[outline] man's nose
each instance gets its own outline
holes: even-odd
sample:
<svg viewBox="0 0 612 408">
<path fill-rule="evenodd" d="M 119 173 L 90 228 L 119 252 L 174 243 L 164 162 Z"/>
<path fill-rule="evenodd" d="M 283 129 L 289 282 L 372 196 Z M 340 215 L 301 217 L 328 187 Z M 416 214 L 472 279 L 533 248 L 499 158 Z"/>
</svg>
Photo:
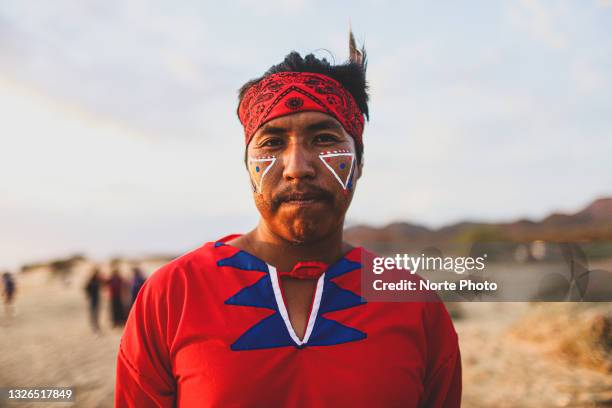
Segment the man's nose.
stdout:
<svg viewBox="0 0 612 408">
<path fill-rule="evenodd" d="M 298 144 L 291 143 L 283 153 L 283 162 L 284 164 L 283 175 L 286 180 L 309 178 L 314 178 L 315 174 L 316 174 L 315 165 L 312 161 L 317 158 L 313 156 L 312 152 L 308 152 L 304 147 Z"/>
</svg>

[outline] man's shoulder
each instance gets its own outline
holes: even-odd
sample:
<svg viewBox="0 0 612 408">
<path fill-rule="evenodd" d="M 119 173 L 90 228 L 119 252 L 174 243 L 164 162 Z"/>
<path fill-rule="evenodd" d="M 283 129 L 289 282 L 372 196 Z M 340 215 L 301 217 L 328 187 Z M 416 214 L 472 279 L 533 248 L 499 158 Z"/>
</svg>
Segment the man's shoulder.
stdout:
<svg viewBox="0 0 612 408">
<path fill-rule="evenodd" d="M 414 314 L 418 314 L 426 326 L 437 326 L 439 330 L 449 332 L 452 336 L 456 337 L 456 332 L 449 313 L 445 304 L 436 292 L 432 290 L 420 292 L 420 300 L 406 300 L 395 302 L 382 302 L 385 306 L 400 309 L 403 313 Z M 384 257 L 363 247 L 358 247 L 352 254 L 355 261 L 361 262 L 362 266 L 362 273 L 372 273 L 372 267 L 374 259 Z M 417 281 L 425 279 L 418 274 L 409 274 L 404 278 Z M 364 284 L 370 281 L 364 280 Z"/>
<path fill-rule="evenodd" d="M 193 274 L 210 269 L 215 263 L 213 254 L 215 247 L 215 242 L 208 242 L 173 259 L 153 272 L 146 281 L 149 286 L 162 287 L 168 287 L 170 284 L 187 279 Z"/>
</svg>

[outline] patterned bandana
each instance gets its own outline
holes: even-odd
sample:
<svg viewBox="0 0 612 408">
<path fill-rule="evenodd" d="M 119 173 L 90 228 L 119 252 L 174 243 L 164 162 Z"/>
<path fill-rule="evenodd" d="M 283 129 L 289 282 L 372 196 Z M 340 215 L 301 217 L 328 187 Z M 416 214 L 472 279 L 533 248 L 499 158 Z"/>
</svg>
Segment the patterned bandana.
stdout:
<svg viewBox="0 0 612 408">
<path fill-rule="evenodd" d="M 362 136 L 364 125 L 364 117 L 353 97 L 340 83 L 333 79 L 322 74 L 299 72 L 280 72 L 269 76 L 250 87 L 243 98 L 238 110 L 239 117 L 245 131 L 245 139 L 247 145 L 259 127 L 265 123 L 275 118 L 303 111 L 315 111 L 329 114 L 340 122 L 348 134 L 352 136 L 358 145 L 362 145 Z"/>
</svg>

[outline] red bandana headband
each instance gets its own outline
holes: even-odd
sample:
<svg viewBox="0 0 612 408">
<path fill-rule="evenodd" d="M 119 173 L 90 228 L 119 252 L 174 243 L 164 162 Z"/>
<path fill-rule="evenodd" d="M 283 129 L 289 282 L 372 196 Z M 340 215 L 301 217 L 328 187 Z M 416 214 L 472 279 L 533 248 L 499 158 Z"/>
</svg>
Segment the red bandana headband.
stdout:
<svg viewBox="0 0 612 408">
<path fill-rule="evenodd" d="M 340 83 L 333 79 L 321 74 L 301 72 L 280 72 L 267 77 L 249 88 L 243 98 L 238 111 L 239 117 L 245 131 L 245 137 L 247 145 L 259 127 L 270 120 L 286 115 L 304 111 L 315 111 L 329 114 L 340 122 L 348 134 L 352 136 L 357 144 L 362 145 L 362 135 L 364 127 L 364 117 L 353 97 Z"/>
</svg>

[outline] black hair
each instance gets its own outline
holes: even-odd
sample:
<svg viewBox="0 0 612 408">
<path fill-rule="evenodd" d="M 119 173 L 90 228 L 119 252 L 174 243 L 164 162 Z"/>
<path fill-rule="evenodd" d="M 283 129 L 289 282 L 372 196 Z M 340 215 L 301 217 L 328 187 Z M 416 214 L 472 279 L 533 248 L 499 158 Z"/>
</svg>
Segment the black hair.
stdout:
<svg viewBox="0 0 612 408">
<path fill-rule="evenodd" d="M 362 58 L 361 62 L 357 62 L 352 59 L 344 63 L 337 65 L 333 65 L 328 62 L 326 58 L 319 59 L 312 54 L 309 54 L 303 57 L 296 51 L 289 53 L 282 62 L 269 68 L 262 76 L 249 81 L 242 86 L 239 91 L 239 106 L 248 88 L 269 76 L 276 73 L 283 72 L 308 72 L 320 74 L 327 76 L 339 82 L 353 97 L 363 115 L 369 120 L 368 100 L 369 102 L 368 85 L 366 79 L 366 70 L 365 51 L 362 47 L 361 52 Z M 357 162 L 361 163 L 363 152 L 363 146 L 356 143 L 356 154 Z"/>
</svg>

